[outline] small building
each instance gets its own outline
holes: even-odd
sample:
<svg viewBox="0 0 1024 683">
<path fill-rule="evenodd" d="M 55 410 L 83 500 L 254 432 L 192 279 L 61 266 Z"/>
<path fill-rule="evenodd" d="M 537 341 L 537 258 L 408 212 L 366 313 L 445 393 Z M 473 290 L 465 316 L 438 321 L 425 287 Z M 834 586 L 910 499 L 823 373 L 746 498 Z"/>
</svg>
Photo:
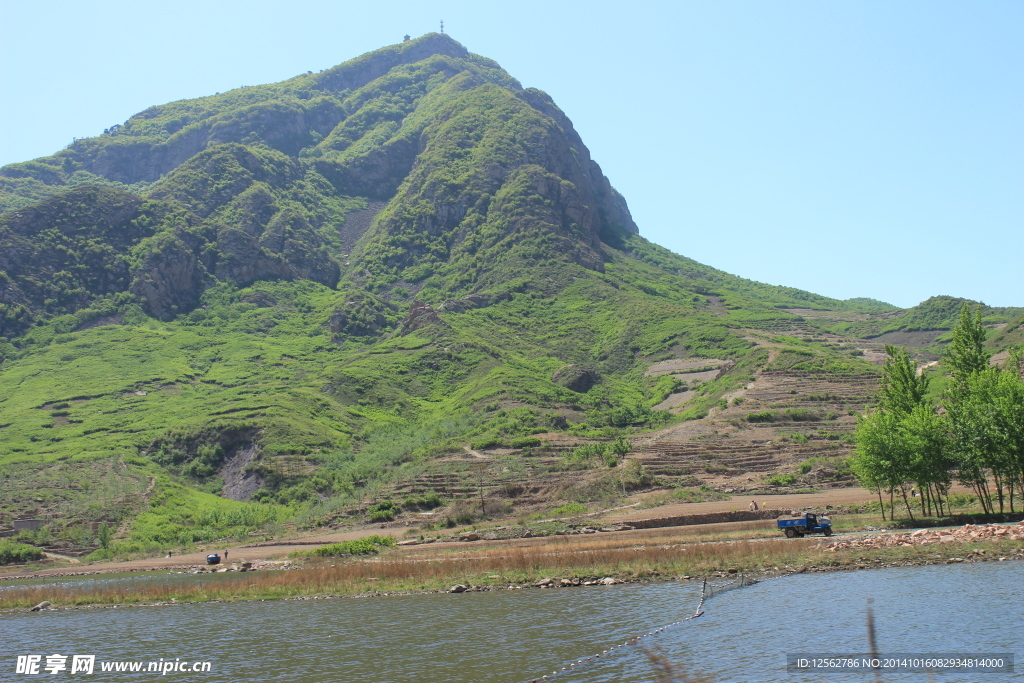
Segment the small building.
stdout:
<svg viewBox="0 0 1024 683">
<path fill-rule="evenodd" d="M 46 520 L 34 519 L 15 519 L 13 522 L 15 532 L 24 531 L 34 531 L 40 529 L 46 524 Z"/>
</svg>

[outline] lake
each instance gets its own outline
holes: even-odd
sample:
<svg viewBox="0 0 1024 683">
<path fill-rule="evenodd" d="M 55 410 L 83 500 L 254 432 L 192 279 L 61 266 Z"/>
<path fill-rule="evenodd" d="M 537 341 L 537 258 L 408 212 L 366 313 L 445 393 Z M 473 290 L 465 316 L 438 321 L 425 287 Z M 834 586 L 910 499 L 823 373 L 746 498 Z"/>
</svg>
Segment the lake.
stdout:
<svg viewBox="0 0 1024 683">
<path fill-rule="evenodd" d="M 101 672 L 100 663 L 118 661 L 211 662 L 208 673 L 169 672 L 165 678 L 180 681 L 287 681 L 509 683 L 531 680 L 693 614 L 701 596 L 699 581 L 609 586 L 316 600 L 294 600 L 90 609 L 0 615 L 0 680 L 31 680 L 35 677 L 15 674 L 17 655 L 53 655 L 96 655 L 95 681 L 132 681 L 158 674 Z M 572 668 L 551 679 L 568 683 L 627 683 L 656 680 L 651 655 L 665 658 L 687 673 L 721 683 L 765 681 L 872 681 L 868 673 L 787 673 L 786 653 L 868 653 L 865 607 L 872 597 L 879 653 L 967 653 L 1020 652 L 1024 630 L 1024 562 L 991 562 L 788 576 L 720 594 L 706 601 L 704 615 Z M 936 678 L 943 683 L 1010 680 L 1010 674 L 943 673 Z M 885 673 L 885 682 L 928 680 L 922 673 Z"/>
</svg>

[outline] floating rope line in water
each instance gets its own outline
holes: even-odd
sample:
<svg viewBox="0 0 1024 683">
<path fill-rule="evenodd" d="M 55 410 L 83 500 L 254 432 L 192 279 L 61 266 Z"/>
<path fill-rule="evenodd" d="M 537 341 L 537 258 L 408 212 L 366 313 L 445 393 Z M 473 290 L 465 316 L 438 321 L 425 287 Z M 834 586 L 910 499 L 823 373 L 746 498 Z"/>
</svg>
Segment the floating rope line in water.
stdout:
<svg viewBox="0 0 1024 683">
<path fill-rule="evenodd" d="M 693 615 L 678 621 L 668 624 L 642 635 L 637 636 L 594 655 L 579 659 L 547 675 L 530 679 L 530 683 L 537 683 L 543 680 L 548 680 L 562 673 L 576 670 L 586 663 L 620 653 L 626 646 L 637 644 L 641 639 L 650 637 L 661 633 L 672 627 L 677 626 L 700 617 L 703 613 L 702 608 L 706 598 L 704 591 L 707 584 L 705 580 L 700 601 Z"/>
<path fill-rule="evenodd" d="M 673 627 L 678 626 L 702 616 L 704 603 L 709 598 L 727 591 L 752 585 L 765 581 L 801 573 L 803 569 L 793 571 L 766 579 L 756 580 L 748 579 L 741 573 L 737 579 L 720 584 L 711 584 L 705 579 L 702 586 L 701 597 L 694 614 L 691 616 L 663 626 L 647 633 L 630 639 L 597 654 L 579 659 L 546 675 L 529 679 L 527 683 L 537 683 L 541 681 L 548 680 L 566 672 L 577 671 L 587 663 L 621 653 L 625 647 L 636 644 L 643 639 L 659 634 Z"/>
</svg>

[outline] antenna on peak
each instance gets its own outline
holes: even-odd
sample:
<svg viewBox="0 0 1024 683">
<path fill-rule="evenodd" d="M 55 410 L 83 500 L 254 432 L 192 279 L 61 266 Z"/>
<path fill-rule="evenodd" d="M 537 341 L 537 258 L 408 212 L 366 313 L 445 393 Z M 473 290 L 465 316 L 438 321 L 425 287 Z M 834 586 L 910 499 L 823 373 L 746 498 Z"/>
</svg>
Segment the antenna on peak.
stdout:
<svg viewBox="0 0 1024 683">
<path fill-rule="evenodd" d="M 443 34 L 444 34 L 444 23 L 442 19 L 440 22 L 440 33 Z"/>
</svg>

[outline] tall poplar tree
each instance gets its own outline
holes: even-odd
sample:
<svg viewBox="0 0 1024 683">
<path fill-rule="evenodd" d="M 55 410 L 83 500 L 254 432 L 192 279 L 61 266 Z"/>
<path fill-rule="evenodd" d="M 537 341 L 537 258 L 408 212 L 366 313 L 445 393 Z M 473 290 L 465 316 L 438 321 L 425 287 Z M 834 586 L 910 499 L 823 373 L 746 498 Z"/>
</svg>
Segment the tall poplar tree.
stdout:
<svg viewBox="0 0 1024 683">
<path fill-rule="evenodd" d="M 855 433 L 857 445 L 852 464 L 860 484 L 877 491 L 881 504 L 883 491 L 888 492 L 892 511 L 895 492 L 899 491 L 912 520 L 913 514 L 907 490 L 913 483 L 922 494 L 922 511 L 926 511 L 926 504 L 933 500 L 940 510 L 942 500 L 948 491 L 950 480 L 945 444 L 946 425 L 927 398 L 928 378 L 917 373 L 916 366 L 904 348 L 886 344 L 886 356 L 881 383 L 879 405 L 861 417 Z"/>
<path fill-rule="evenodd" d="M 984 349 L 985 331 L 981 323 L 980 307 L 971 315 L 970 307 L 966 304 L 962 307 L 959 320 L 953 331 L 953 337 L 944 358 L 944 364 L 948 367 L 952 380 L 943 404 L 951 422 L 954 454 L 960 483 L 973 488 L 985 512 L 993 512 L 989 485 L 995 452 L 997 447 L 993 412 L 994 386 L 998 377 L 995 370 L 989 368 L 990 356 Z"/>
</svg>

